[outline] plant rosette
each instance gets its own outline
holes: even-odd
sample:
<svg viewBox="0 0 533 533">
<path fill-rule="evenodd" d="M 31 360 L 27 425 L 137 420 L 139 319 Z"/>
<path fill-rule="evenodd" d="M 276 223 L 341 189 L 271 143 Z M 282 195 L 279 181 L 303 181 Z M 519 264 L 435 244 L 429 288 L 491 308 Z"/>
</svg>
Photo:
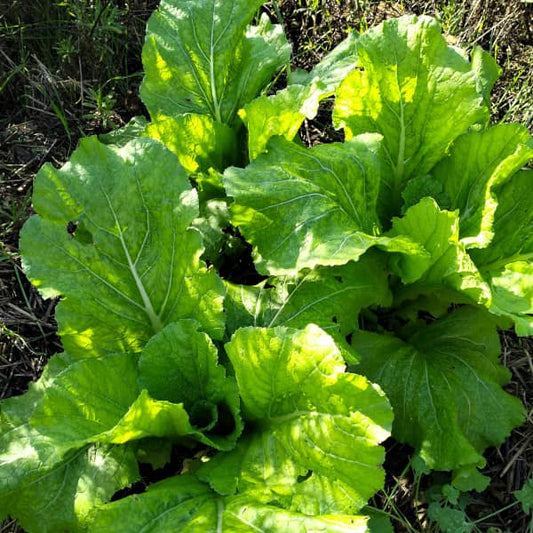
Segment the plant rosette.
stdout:
<svg viewBox="0 0 533 533">
<path fill-rule="evenodd" d="M 514 327 L 517 335 L 533 334 L 533 172 L 523 169 L 533 155 L 533 143 L 527 130 L 518 124 L 489 124 L 490 91 L 500 72 L 493 59 L 479 48 L 468 54 L 447 45 L 434 18 L 409 16 L 389 20 L 359 35 L 353 33 L 309 72 L 289 73 L 287 86 L 271 95 L 271 80 L 290 60 L 290 49 L 281 27 L 259 13 L 261 1 L 163 0 L 148 22 L 143 58 L 145 75 L 140 92 L 152 120 L 138 119 L 114 134 L 84 139 L 61 170 L 45 164 L 34 181 L 34 214 L 22 229 L 20 245 L 25 273 L 44 297 L 61 297 L 55 313 L 64 351 L 51 358 L 38 382 L 25 394 L 0 404 L 0 518 L 13 517 L 29 532 L 62 531 L 334 532 L 392 531 L 388 518 L 367 508 L 368 500 L 384 486 L 384 441 L 390 436 L 413 447 L 417 461 L 427 469 L 451 471 L 454 490 L 482 489 L 488 480 L 479 472 L 486 447 L 500 444 L 525 419 L 521 402 L 504 391 L 510 373 L 500 364 L 498 328 Z M 314 117 L 323 99 L 334 99 L 333 123 L 344 131 L 346 141 L 307 148 L 296 137 L 304 119 Z M 170 475 L 141 490 L 139 464 Z"/>
</svg>

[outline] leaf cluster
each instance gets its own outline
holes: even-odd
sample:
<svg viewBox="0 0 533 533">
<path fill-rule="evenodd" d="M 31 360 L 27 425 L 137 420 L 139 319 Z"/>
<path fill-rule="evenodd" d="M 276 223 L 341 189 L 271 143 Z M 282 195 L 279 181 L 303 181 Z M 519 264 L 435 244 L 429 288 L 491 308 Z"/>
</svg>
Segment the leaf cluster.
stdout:
<svg viewBox="0 0 533 533">
<path fill-rule="evenodd" d="M 39 381 L 24 395 L 4 401 L 0 407 L 0 517 L 13 516 L 29 531 L 390 531 L 390 523 L 364 506 L 384 484 L 382 442 L 390 436 L 413 447 L 422 468 L 452 472 L 452 490 L 482 489 L 488 481 L 480 472 L 486 447 L 499 444 L 525 419 L 521 402 L 504 391 L 510 373 L 500 364 L 498 328 L 514 326 L 519 335 L 533 334 L 533 233 L 531 171 L 522 169 L 533 155 L 533 144 L 526 129 L 516 124 L 489 125 L 490 90 L 500 72 L 493 59 L 479 48 L 470 55 L 447 45 L 435 20 L 426 16 L 392 19 L 359 35 L 352 34 L 310 71 L 287 72 L 287 86 L 269 95 L 271 79 L 290 62 L 290 48 L 280 26 L 257 14 L 262 1 L 164 0 L 149 21 L 143 55 L 145 74 L 141 94 L 152 120 L 138 119 L 111 135 L 86 138 L 61 170 L 46 164 L 36 177 L 33 200 L 36 213 L 24 226 L 20 244 L 26 275 L 45 297 L 61 297 L 56 313 L 64 351 L 51 359 Z M 298 130 L 326 99 L 334 100 L 333 123 L 344 131 L 345 141 L 307 148 L 297 139 Z M 139 463 L 157 470 L 169 464 L 177 449 L 187 459 L 175 473 L 141 491 L 110 501 L 141 478 Z"/>
</svg>

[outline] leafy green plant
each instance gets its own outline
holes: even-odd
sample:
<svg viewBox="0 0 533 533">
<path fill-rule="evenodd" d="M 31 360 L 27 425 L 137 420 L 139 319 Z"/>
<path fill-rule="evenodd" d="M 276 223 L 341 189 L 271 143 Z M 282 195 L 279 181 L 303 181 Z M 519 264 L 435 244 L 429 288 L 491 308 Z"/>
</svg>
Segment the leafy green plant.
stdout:
<svg viewBox="0 0 533 533">
<path fill-rule="evenodd" d="M 257 15 L 261 1 L 165 0 L 149 22 L 143 56 L 146 74 L 140 91 L 152 119 L 147 125 L 140 119 L 104 138 L 86 138 L 61 170 L 46 164 L 36 177 L 33 200 L 36 213 L 25 225 L 20 241 L 25 273 L 45 297 L 62 297 L 55 312 L 65 352 L 51 358 L 40 380 L 24 395 L 1 404 L 0 517 L 13 516 L 29 531 L 344 531 L 391 531 L 387 521 L 364 506 L 384 484 L 382 442 L 390 436 L 413 446 L 423 468 L 452 472 L 451 490 L 483 489 L 488 480 L 479 472 L 486 447 L 500 443 L 525 419 L 520 401 L 502 390 L 510 375 L 499 363 L 498 327 L 514 326 L 520 336 L 533 333 L 531 171 L 520 170 L 533 155 L 529 133 L 519 125 L 489 126 L 489 95 L 498 70 L 492 58 L 477 48 L 471 56 L 446 45 L 437 23 L 429 17 L 401 17 L 349 38 L 309 72 L 291 72 L 286 87 L 270 95 L 270 80 L 288 62 L 290 50 L 280 27 Z M 322 100 L 335 96 L 334 123 L 345 131 L 345 142 L 306 148 L 296 139 L 305 117 L 314 117 Z M 164 479 L 139 489 L 140 464 L 166 474 Z"/>
</svg>

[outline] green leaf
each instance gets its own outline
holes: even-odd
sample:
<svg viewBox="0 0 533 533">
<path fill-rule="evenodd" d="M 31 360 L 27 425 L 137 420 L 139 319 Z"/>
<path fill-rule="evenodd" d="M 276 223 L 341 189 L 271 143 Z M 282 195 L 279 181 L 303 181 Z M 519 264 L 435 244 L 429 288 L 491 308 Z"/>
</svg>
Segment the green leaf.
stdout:
<svg viewBox="0 0 533 533">
<path fill-rule="evenodd" d="M 302 85 L 308 84 L 315 80 L 319 80 L 328 95 L 333 93 L 348 74 L 351 71 L 357 66 L 357 52 L 358 42 L 360 35 L 356 32 L 351 32 L 344 40 L 331 51 L 324 56 L 318 64 L 314 66 L 310 72 L 303 74 L 299 70 L 297 78 L 294 76 L 289 79 L 290 83 L 294 83 Z"/>
<path fill-rule="evenodd" d="M 155 141 L 146 138 L 133 141 L 123 147 L 105 146 L 93 138 L 86 138 L 69 161 L 60 171 L 46 164 L 36 178 L 33 202 L 38 215 L 29 219 L 22 231 L 20 244 L 25 272 L 45 297 L 64 296 L 58 307 L 57 316 L 64 347 L 72 355 L 83 357 L 99 353 L 139 351 L 150 337 L 167 324 L 182 318 L 195 317 L 214 338 L 221 337 L 223 329 L 223 285 L 214 272 L 208 271 L 199 258 L 203 251 L 200 234 L 188 228 L 198 213 L 197 198 L 175 156 Z"/>
<path fill-rule="evenodd" d="M 31 532 L 60 531 L 78 531 L 93 506 L 108 500 L 118 490 L 136 481 L 139 476 L 134 451 L 127 447 L 120 448 L 105 446 L 85 446 L 78 450 L 72 449 L 68 442 L 55 441 L 30 425 L 29 419 L 45 393 L 45 389 L 68 367 L 69 359 L 66 353 L 51 359 L 38 383 L 31 386 L 27 394 L 1 402 L 0 414 L 0 519 L 8 514 L 19 521 L 21 526 Z"/>
<path fill-rule="evenodd" d="M 459 209 L 460 217 L 460 237 L 467 247 L 483 248 L 488 245 L 493 236 L 492 228 L 494 216 L 498 203 L 494 189 L 505 182 L 533 157 L 533 143 L 527 129 L 517 124 L 500 124 L 481 132 L 472 132 L 458 138 L 451 148 L 449 155 L 438 163 L 431 173 L 441 184 L 451 203 L 445 207 L 451 210 Z"/>
<path fill-rule="evenodd" d="M 260 96 L 244 106 L 238 114 L 248 129 L 248 148 L 250 161 L 256 159 L 261 153 L 265 152 L 269 140 L 274 136 L 282 136 L 291 142 L 297 134 L 305 118 L 313 118 L 317 113 L 320 100 L 324 98 L 324 91 L 320 90 L 320 85 L 314 82 L 310 85 L 293 85 L 270 96 Z"/>
<path fill-rule="evenodd" d="M 332 338 L 316 326 L 311 325 L 300 331 L 288 328 L 244 328 L 237 331 L 225 348 L 234 368 L 242 399 L 244 416 L 259 430 L 233 452 L 220 455 L 206 465 L 202 476 L 216 487 L 222 478 L 224 488 L 228 490 L 228 475 L 233 477 L 239 491 L 257 489 L 270 495 L 270 500 L 278 500 L 282 507 L 307 514 L 353 513 L 362 508 L 383 483 L 383 473 L 379 466 L 383 459 L 383 449 L 377 445 L 386 438 L 391 420 L 390 407 L 382 392 L 360 376 L 345 373 L 344 361 Z"/>
<path fill-rule="evenodd" d="M 147 119 L 143 116 L 135 116 L 123 127 L 108 133 L 98 135 L 98 140 L 104 144 L 109 144 L 119 146 L 124 146 L 129 142 L 143 135 L 148 124 Z"/>
<path fill-rule="evenodd" d="M 119 490 L 130 485 L 139 479 L 137 463 L 133 451 L 125 447 L 105 447 L 89 446 L 67 455 L 63 461 L 54 466 L 42 468 L 39 474 L 28 476 L 15 492 L 6 507 L 11 517 L 16 518 L 21 527 L 33 533 L 45 533 L 51 531 L 84 531 L 91 511 L 94 507 L 107 501 Z"/>
<path fill-rule="evenodd" d="M 407 286 L 399 290 L 395 296 L 399 303 L 403 299 L 412 298 L 426 292 L 433 296 L 441 288 L 451 289 L 466 294 L 473 302 L 489 305 L 491 298 L 491 291 L 467 253 L 464 245 L 459 239 L 459 221 L 457 212 L 441 211 L 434 200 L 430 198 L 424 198 L 416 205 L 408 209 L 404 217 L 393 219 L 393 228 L 389 233 L 392 237 L 402 235 L 421 245 L 429 252 L 429 256 L 410 256 L 406 254 L 397 254 L 392 263 L 396 272 Z"/>
<path fill-rule="evenodd" d="M 533 170 L 520 171 L 497 190 L 498 207 L 495 214 L 493 230 L 494 236 L 488 248 L 470 251 L 475 263 L 491 286 L 493 293 L 493 301 L 490 311 L 496 314 L 509 317 L 514 321 L 517 334 L 525 336 L 533 335 L 533 199 L 531 192 L 533 181 Z"/>
<path fill-rule="evenodd" d="M 380 191 L 380 216 L 384 222 L 400 212 L 402 191 L 411 178 L 426 174 L 444 155 L 449 144 L 476 122 L 484 120 L 488 112 L 478 91 L 478 78 L 469 62 L 455 49 L 447 45 L 435 20 L 425 16 L 405 16 L 387 21 L 361 35 L 358 42 L 358 69 L 348 75 L 337 91 L 334 121 L 337 127 L 343 127 L 348 138 L 364 132 L 378 132 L 384 137 L 385 165 Z"/>
<path fill-rule="evenodd" d="M 137 398 L 140 392 L 137 382 L 138 373 L 137 368 L 138 356 L 133 354 L 107 354 L 99 357 L 93 357 L 74 362 L 60 373 L 47 387 L 42 400 L 37 407 L 31 419 L 32 426 L 40 432 L 67 449 L 77 449 L 88 443 L 99 441 L 99 437 L 117 425 Z"/>
<path fill-rule="evenodd" d="M 45 436 L 58 443 L 66 450 L 79 448 L 91 442 L 120 444 L 149 437 L 177 439 L 184 437 L 192 438 L 219 449 L 231 449 L 242 428 L 239 416 L 239 401 L 235 383 L 225 378 L 225 370 L 217 365 L 216 352 L 209 338 L 198 330 L 199 324 L 191 320 L 178 324 L 171 324 L 149 342 L 140 359 L 137 355 L 117 354 L 85 359 L 74 363 L 51 382 L 31 419 L 32 426 Z M 174 375 L 168 371 L 169 359 L 174 359 Z M 146 389 L 141 391 L 138 382 L 152 392 L 155 400 Z M 162 364 L 166 370 L 161 374 Z M 173 385 L 180 389 L 172 390 Z"/>
<path fill-rule="evenodd" d="M 148 464 L 155 470 L 161 469 L 171 461 L 172 457 L 173 443 L 170 439 L 160 438 L 146 438 L 136 443 L 136 456 L 139 462 L 139 463 Z"/>
<path fill-rule="evenodd" d="M 493 273 L 490 278 L 490 281 L 493 292 L 493 303 L 490 309 L 494 314 L 511 318 L 514 322 L 517 335 L 522 336 L 528 336 L 533 335 L 533 266 L 531 262 L 511 262 L 505 267 L 501 273 Z"/>
<path fill-rule="evenodd" d="M 431 520 L 437 523 L 440 529 L 444 533 L 469 533 L 473 531 L 475 526 L 467 517 L 463 510 L 440 506 L 442 505 L 438 502 L 434 502 L 429 505 L 428 514 Z"/>
<path fill-rule="evenodd" d="M 388 335 L 383 335 L 361 331 L 353 336 L 352 345 L 360 357 L 360 363 L 355 369 L 382 386 L 393 406 L 395 417 L 393 436 L 401 442 L 409 443 L 430 468 L 441 470 L 452 470 L 467 466 L 481 466 L 485 463 L 482 453 L 489 446 L 500 444 L 524 419 L 523 407 L 520 402 L 501 388 L 509 382 L 509 373 L 498 361 L 500 346 L 497 331 L 483 310 L 463 307 L 429 325 L 421 326 L 404 340 Z"/>
<path fill-rule="evenodd" d="M 308 73 L 299 73 L 290 78 L 288 87 L 271 96 L 262 96 L 246 104 L 239 115 L 248 128 L 248 137 L 249 157 L 251 161 L 261 153 L 265 151 L 269 139 L 276 135 L 281 135 L 290 141 L 294 139 L 305 118 L 311 119 L 315 117 L 318 111 L 319 102 L 332 95 L 342 80 L 356 66 L 356 53 L 357 35 L 353 32 Z"/>
<path fill-rule="evenodd" d="M 486 476 L 474 468 L 470 467 L 465 468 L 454 471 L 452 482 L 453 487 L 459 491 L 464 492 L 468 492 L 474 490 L 478 492 L 482 492 L 487 488 L 491 481 L 490 477 Z"/>
<path fill-rule="evenodd" d="M 246 533 L 250 531 L 258 531 L 276 533 L 302 533 L 316 531 L 327 533 L 335 533 L 348 532 L 361 533 L 368 531 L 366 525 L 367 517 L 347 516 L 309 516 L 289 511 L 258 501 L 247 495 L 223 498 L 213 493 L 206 484 L 201 483 L 189 474 L 174 477 L 150 486 L 145 493 L 125 498 L 102 507 L 96 513 L 94 522 L 89 529 L 89 533 L 110 533 L 114 532 L 135 533 L 149 529 L 155 533 L 159 532 L 163 533 L 170 530 L 191 533 L 198 531 L 209 533 Z"/>
<path fill-rule="evenodd" d="M 533 198 L 531 194 L 531 189 L 533 182 L 533 170 L 525 170 L 515 174 L 510 180 L 497 190 L 498 207 L 495 214 L 494 225 L 494 236 L 489 246 L 483 249 L 470 250 L 470 254 L 482 272 L 496 272 L 512 262 L 529 262 L 533 257 Z"/>
<path fill-rule="evenodd" d="M 294 274 L 299 270 L 320 265 L 331 266 L 344 264 L 351 260 L 356 260 L 369 248 L 377 244 L 397 250 L 407 249 L 415 253 L 420 249 L 401 238 L 396 240 L 377 236 L 379 231 L 376 208 L 379 179 L 379 159 L 376 153 L 380 145 L 380 137 L 376 135 L 362 135 L 348 142 L 317 146 L 309 150 L 278 137 L 271 140 L 267 153 L 260 156 L 244 169 L 230 168 L 224 173 L 227 193 L 236 200 L 231 207 L 232 222 L 239 227 L 245 238 L 254 245 L 254 258 L 258 272 L 283 275 Z"/>
<path fill-rule="evenodd" d="M 367 526 L 368 517 L 351 515 L 327 515 L 311 516 L 301 513 L 293 512 L 281 509 L 273 505 L 250 501 L 245 497 L 230 499 L 225 514 L 224 531 L 231 532 L 250 532 L 250 525 L 253 531 L 280 533 L 305 533 L 312 532 L 337 533 L 364 533 L 370 531 Z"/>
<path fill-rule="evenodd" d="M 44 370 L 43 374 L 37 383 L 30 383 L 28 392 L 21 396 L 13 397 L 3 401 L 0 406 L 0 509 L 8 507 L 7 503 L 12 499 L 12 495 L 25 480 L 29 476 L 38 476 L 49 466 L 60 462 L 66 450 L 32 428 L 28 421 L 36 406 L 41 401 L 46 387 L 69 363 L 68 355 L 62 354 L 51 358 Z"/>
<path fill-rule="evenodd" d="M 217 350 L 210 338 L 199 330 L 200 324 L 191 320 L 184 320 L 168 326 L 160 333 L 151 339 L 141 354 L 139 361 L 139 382 L 142 388 L 146 388 L 152 397 L 158 400 L 167 400 L 176 404 L 180 403 L 189 414 L 191 424 L 209 438 L 217 448 L 224 449 L 232 448 L 242 429 L 242 424 L 239 413 L 240 407 L 239 395 L 235 381 L 227 377 L 224 367 L 218 364 L 218 355 Z"/>
<path fill-rule="evenodd" d="M 404 201 L 402 209 L 402 216 L 406 212 L 408 208 L 419 203 L 424 197 L 431 197 L 442 207 L 446 207 L 450 205 L 449 199 L 445 193 L 442 184 L 429 175 L 421 175 L 410 179 L 402 192 L 402 197 Z"/>
<path fill-rule="evenodd" d="M 523 511 L 528 514 L 533 512 L 533 478 L 530 478 L 524 485 L 520 490 L 512 492 L 516 498 L 522 505 Z"/>
<path fill-rule="evenodd" d="M 204 437 L 202 433 L 192 426 L 189 416 L 182 403 L 175 403 L 157 400 L 150 397 L 147 391 L 143 390 L 121 419 L 109 430 L 99 435 L 92 436 L 91 440 L 121 444 L 134 440 L 149 438 L 167 438 L 175 440 L 181 440 L 178 438 L 188 436 L 196 439 L 208 445 L 213 445 L 210 439 Z M 209 411 L 209 416 L 214 418 L 215 413 Z"/>
<path fill-rule="evenodd" d="M 211 168 L 222 171 L 232 164 L 236 163 L 237 141 L 235 132 L 225 124 L 217 122 L 208 115 L 186 114 L 174 117 L 156 116 L 146 129 L 146 135 L 160 141 L 177 156 L 181 164 L 188 173 L 206 172 Z"/>
<path fill-rule="evenodd" d="M 472 68 L 476 76 L 478 91 L 483 97 L 486 105 L 489 110 L 491 107 L 490 94 L 495 84 L 502 72 L 502 70 L 493 57 L 479 46 L 475 46 L 472 52 L 471 60 L 472 62 Z"/>
<path fill-rule="evenodd" d="M 226 281 L 227 293 L 225 304 L 227 328 L 231 333 L 244 326 L 262 326 L 266 327 L 283 326 L 303 328 L 312 322 L 325 330 L 341 330 L 345 335 L 357 328 L 360 309 L 374 305 L 390 306 L 391 298 L 384 256 L 368 252 L 357 262 L 351 262 L 338 267 L 318 267 L 300 272 L 296 277 L 271 278 L 256 286 L 235 285 Z"/>
<path fill-rule="evenodd" d="M 130 354 L 109 354 L 101 357 L 94 357 L 77 361 L 61 372 L 48 386 L 41 401 L 30 419 L 32 427 L 66 450 L 77 449 L 94 442 L 122 444 L 131 440 L 152 437 L 182 436 L 194 432 L 183 406 L 155 401 L 144 390 L 139 394 L 137 362 L 139 356 Z"/>
<path fill-rule="evenodd" d="M 151 486 L 146 493 L 131 496 L 100 507 L 95 513 L 91 531 L 139 531 L 150 526 L 155 531 L 167 531 L 170 526 L 181 531 L 213 531 L 228 532 L 256 530 L 273 531 L 367 531 L 367 517 L 353 515 L 383 483 L 382 463 L 385 451 L 377 445 L 388 436 L 392 413 L 383 393 L 360 376 L 345 373 L 343 360 L 332 339 L 315 325 L 302 331 L 285 328 L 268 329 L 250 328 L 239 330 L 225 347 L 233 365 L 250 425 L 247 434 L 233 451 L 216 455 L 203 464 L 197 472 L 210 485 L 201 483 L 190 475 L 177 476 Z"/>
<path fill-rule="evenodd" d="M 185 113 L 206 114 L 218 122 L 232 124 L 238 109 L 251 100 L 265 87 L 276 71 L 287 63 L 290 53 L 290 48 L 280 26 L 272 25 L 266 16 L 262 17 L 258 26 L 247 26 L 263 2 L 259 0 L 226 2 L 219 0 L 163 0 L 148 22 L 146 41 L 143 50 L 144 79 L 141 89 L 141 96 L 151 115 L 174 117 Z"/>
<path fill-rule="evenodd" d="M 149 530 L 155 533 L 160 532 L 177 531 L 185 533 L 197 531 L 212 532 L 219 531 L 217 501 L 208 486 L 189 475 L 171 477 L 148 487 L 146 493 L 130 496 L 103 506 L 94 513 L 94 519 L 89 528 L 89 533 L 109 533 L 113 532 L 130 533 L 138 533 L 144 530 Z"/>
</svg>

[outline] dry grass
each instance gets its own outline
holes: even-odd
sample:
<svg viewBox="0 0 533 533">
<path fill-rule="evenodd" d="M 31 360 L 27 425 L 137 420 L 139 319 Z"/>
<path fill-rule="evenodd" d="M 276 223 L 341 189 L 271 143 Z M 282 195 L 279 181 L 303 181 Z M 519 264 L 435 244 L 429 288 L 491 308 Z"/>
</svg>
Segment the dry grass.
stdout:
<svg viewBox="0 0 533 533">
<path fill-rule="evenodd" d="M 0 124 L 0 399 L 23 393 L 29 382 L 37 379 L 48 357 L 61 349 L 53 316 L 54 301 L 43 301 L 21 272 L 17 243 L 20 228 L 31 212 L 30 200 L 33 177 L 43 163 L 61 164 L 67 159 L 81 134 L 95 133 L 114 125 L 120 125 L 143 110 L 137 95 L 140 46 L 142 42 L 142 27 L 156 1 L 125 2 L 133 7 L 122 21 L 128 32 L 108 45 L 116 52 L 123 37 L 131 43 L 128 56 L 117 63 L 105 56 L 120 82 L 109 82 L 111 75 L 106 71 L 91 71 L 90 63 L 104 51 L 82 49 L 74 35 L 74 49 L 66 61 L 58 61 L 56 52 L 42 53 L 50 38 L 50 28 L 39 28 L 37 12 L 21 1 L 10 3 L 10 9 L 0 12 L 0 43 L 0 108 L 4 109 Z M 344 38 L 347 31 L 363 30 L 387 18 L 407 13 L 427 13 L 438 17 L 451 42 L 466 47 L 478 44 L 494 54 L 504 70 L 493 95 L 494 121 L 513 120 L 533 127 L 533 28 L 533 5 L 517 1 L 481 0 L 380 2 L 348 0 L 310 0 L 278 0 L 278 6 L 294 50 L 294 67 L 309 68 Z M 533 455 L 533 339 L 517 339 L 513 334 L 502 334 L 503 360 L 512 375 L 509 391 L 519 397 L 527 408 L 528 419 L 501 447 L 488 451 L 485 473 L 493 479 L 486 492 L 471 495 L 467 511 L 479 531 L 526 533 L 531 521 L 516 504 L 513 494 L 532 475 Z M 427 498 L 425 491 L 435 480 L 435 476 L 417 480 L 409 466 L 409 449 L 391 443 L 387 458 L 389 473 L 386 492 L 377 496 L 375 504 L 393 514 L 397 531 L 438 531 L 427 519 Z M 334 140 L 338 134 L 328 125 L 329 111 L 326 106 L 316 121 L 306 121 L 302 134 L 310 142 Z M 98 91 L 105 96 L 110 89 L 114 98 L 106 126 L 98 113 L 88 113 L 87 101 L 96 98 Z M 9 520 L 0 526 L 0 533 L 15 533 L 21 530 Z M 68 44 L 69 30 L 62 27 L 62 39 Z M 267 9 L 276 17 L 274 6 L 268 3 Z M 26 28 L 24 47 L 20 38 Z"/>
</svg>

